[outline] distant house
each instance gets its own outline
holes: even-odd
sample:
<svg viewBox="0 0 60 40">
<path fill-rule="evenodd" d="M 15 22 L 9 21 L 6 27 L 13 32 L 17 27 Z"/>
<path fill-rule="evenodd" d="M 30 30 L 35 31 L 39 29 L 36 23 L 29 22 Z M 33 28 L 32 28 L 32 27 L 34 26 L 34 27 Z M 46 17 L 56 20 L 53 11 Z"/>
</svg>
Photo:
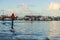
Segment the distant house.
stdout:
<svg viewBox="0 0 60 40">
<path fill-rule="evenodd" d="M 31 15 L 33 16 L 28 15 L 24 17 L 24 20 L 28 20 L 33 21 L 33 20 L 36 21 L 52 21 L 54 19 L 52 17 L 48 16 L 43 16 L 37 15 L 39 16 Z"/>
<path fill-rule="evenodd" d="M 54 20 L 59 21 L 60 21 L 60 17 L 55 17 Z"/>
<path fill-rule="evenodd" d="M 24 17 L 24 20 L 28 20 L 32 21 L 35 20 L 33 21 L 40 20 L 41 16 L 36 16 L 32 15 L 32 16 L 29 15 L 28 17 L 28 15 Z"/>
</svg>

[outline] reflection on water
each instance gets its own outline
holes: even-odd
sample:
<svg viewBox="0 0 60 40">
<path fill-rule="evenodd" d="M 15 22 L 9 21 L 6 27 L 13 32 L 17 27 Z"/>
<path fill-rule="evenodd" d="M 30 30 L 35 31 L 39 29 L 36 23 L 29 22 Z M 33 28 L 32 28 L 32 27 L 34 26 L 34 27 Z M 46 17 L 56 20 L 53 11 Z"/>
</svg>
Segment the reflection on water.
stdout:
<svg viewBox="0 0 60 40">
<path fill-rule="evenodd" d="M 14 21 L 14 28 L 16 31 L 16 33 L 17 35 L 13 37 L 17 38 L 15 37 L 22 38 L 24 37 L 25 38 L 29 37 L 27 38 L 32 38 L 41 39 L 47 37 L 51 39 L 54 37 L 55 37 L 60 34 L 60 29 L 59 31 L 60 27 L 60 22 L 58 21 L 32 21 L 34 22 L 28 21 Z M 6 30 L 9 30 L 10 30 L 11 24 L 7 25 L 5 25 L 1 24 L 1 20 L 0 23 L 0 33 L 2 33 L 2 30 L 5 30 L 7 31 L 3 33 L 6 33 L 11 34 L 11 32 Z M 5 21 L 8 22 L 12 22 L 10 21 Z M 24 34 L 26 35 L 21 35 Z M 6 24 L 7 24 L 7 23 L 6 22 Z M 28 36 L 27 37 L 27 35 L 28 35 Z"/>
<path fill-rule="evenodd" d="M 54 37 L 55 37 L 60 34 L 60 22 L 56 21 L 51 21 L 51 23 L 50 21 L 48 26 L 49 28 L 49 32 L 48 36 L 50 39 Z"/>
</svg>

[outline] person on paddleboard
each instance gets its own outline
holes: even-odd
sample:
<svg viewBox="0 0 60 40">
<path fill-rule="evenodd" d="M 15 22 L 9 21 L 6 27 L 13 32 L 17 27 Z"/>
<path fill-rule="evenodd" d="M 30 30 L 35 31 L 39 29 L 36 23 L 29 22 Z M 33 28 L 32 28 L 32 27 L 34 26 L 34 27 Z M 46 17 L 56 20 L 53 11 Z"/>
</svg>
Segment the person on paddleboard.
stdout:
<svg viewBox="0 0 60 40">
<path fill-rule="evenodd" d="M 15 32 L 14 28 L 13 27 L 13 22 L 15 17 L 14 13 L 12 13 L 11 18 L 12 22 L 11 26 L 11 30 L 9 31 L 14 32 Z"/>
</svg>

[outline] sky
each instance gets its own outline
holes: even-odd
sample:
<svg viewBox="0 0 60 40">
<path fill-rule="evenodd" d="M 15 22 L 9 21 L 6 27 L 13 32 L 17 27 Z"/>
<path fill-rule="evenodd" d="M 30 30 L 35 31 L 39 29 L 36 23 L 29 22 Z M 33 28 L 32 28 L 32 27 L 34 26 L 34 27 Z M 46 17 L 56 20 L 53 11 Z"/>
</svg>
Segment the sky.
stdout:
<svg viewBox="0 0 60 40">
<path fill-rule="evenodd" d="M 2 14 L 7 15 L 11 15 L 13 13 L 18 16 L 33 15 L 37 15 L 50 16 L 60 16 L 60 0 L 0 0 L 0 15 L 4 15 Z"/>
</svg>

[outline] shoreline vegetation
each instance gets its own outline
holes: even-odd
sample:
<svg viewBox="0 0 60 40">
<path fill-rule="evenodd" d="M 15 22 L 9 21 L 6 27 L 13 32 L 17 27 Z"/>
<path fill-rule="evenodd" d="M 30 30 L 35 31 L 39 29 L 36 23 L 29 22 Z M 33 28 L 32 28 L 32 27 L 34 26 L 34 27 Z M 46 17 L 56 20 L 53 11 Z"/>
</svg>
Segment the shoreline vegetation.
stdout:
<svg viewBox="0 0 60 40">
<path fill-rule="evenodd" d="M 19 17 L 17 16 L 13 19 L 16 20 L 20 20 L 31 21 L 60 21 L 60 17 L 58 16 L 59 17 L 49 16 L 45 16 L 37 15 L 39 16 L 31 15 L 33 16 L 29 15 L 27 15 L 23 17 Z M 5 15 L 1 15 L 0 17 L 0 21 L 11 21 L 11 20 L 10 16 Z"/>
</svg>

